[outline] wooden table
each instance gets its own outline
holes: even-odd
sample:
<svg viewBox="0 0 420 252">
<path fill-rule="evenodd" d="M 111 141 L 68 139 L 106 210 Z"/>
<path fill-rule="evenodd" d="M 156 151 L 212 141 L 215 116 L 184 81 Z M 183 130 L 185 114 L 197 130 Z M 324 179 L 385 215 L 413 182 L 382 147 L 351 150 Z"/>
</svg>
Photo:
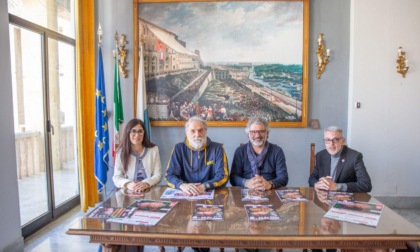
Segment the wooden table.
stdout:
<svg viewBox="0 0 420 252">
<path fill-rule="evenodd" d="M 405 249 L 407 242 L 420 242 L 420 230 L 386 206 L 376 228 L 322 218 L 329 206 L 322 202 L 313 188 L 300 188 L 302 194 L 310 200 L 306 202 L 299 202 L 281 203 L 274 190 L 268 191 L 269 200 L 268 204 L 274 205 L 282 220 L 277 221 L 249 222 L 240 195 L 241 187 L 226 187 L 215 191 L 215 196 L 213 200 L 199 200 L 195 201 L 179 200 L 178 205 L 167 214 L 156 226 L 148 227 L 109 223 L 104 220 L 82 218 L 72 225 L 66 233 L 72 235 L 88 235 L 92 243 L 98 243 L 103 245 L 103 251 L 115 251 L 116 245 L 148 245 L 186 247 L 253 248 L 328 248 L 355 249 Z M 225 204 L 224 221 L 191 221 L 193 207 L 196 203 L 211 204 Z M 126 206 L 135 201 L 135 198 L 131 198 L 119 192 L 114 192 L 109 198 L 104 201 L 103 206 Z M 159 199 L 166 187 L 156 186 L 146 193 L 145 199 Z M 355 193 L 355 200 L 377 202 L 379 201 L 365 193 Z"/>
</svg>

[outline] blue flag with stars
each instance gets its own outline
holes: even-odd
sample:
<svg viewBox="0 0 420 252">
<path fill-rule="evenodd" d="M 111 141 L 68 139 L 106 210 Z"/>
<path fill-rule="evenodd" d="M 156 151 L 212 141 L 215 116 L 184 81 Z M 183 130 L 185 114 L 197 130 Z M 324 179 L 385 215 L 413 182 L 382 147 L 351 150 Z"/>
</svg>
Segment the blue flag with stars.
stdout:
<svg viewBox="0 0 420 252">
<path fill-rule="evenodd" d="M 107 175 L 109 159 L 108 150 L 109 152 L 109 142 L 108 121 L 106 101 L 105 88 L 103 65 L 102 54 L 101 47 L 99 47 L 97 73 L 96 80 L 95 103 L 95 144 L 94 163 L 94 167 L 95 177 L 98 182 L 98 191 L 102 191 L 104 187 L 107 180 Z"/>
</svg>

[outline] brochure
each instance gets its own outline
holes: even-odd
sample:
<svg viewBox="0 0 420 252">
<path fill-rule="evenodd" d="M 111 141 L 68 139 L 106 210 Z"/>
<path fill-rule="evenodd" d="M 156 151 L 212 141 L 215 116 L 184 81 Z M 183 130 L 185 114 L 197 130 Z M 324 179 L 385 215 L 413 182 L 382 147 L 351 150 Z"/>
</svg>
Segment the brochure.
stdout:
<svg viewBox="0 0 420 252">
<path fill-rule="evenodd" d="M 244 207 L 247 214 L 249 220 L 252 221 L 259 221 L 276 220 L 280 220 L 280 218 L 273 205 L 263 205 L 257 204 L 250 205 L 252 204 L 245 204 Z"/>
<path fill-rule="evenodd" d="M 329 191 L 328 190 L 327 199 L 327 203 L 331 204 L 334 203 L 354 204 L 354 197 L 353 193 L 347 192 Z"/>
<path fill-rule="evenodd" d="M 171 188 L 167 188 L 164 192 L 161 197 L 161 199 L 188 199 L 192 200 L 207 199 L 213 199 L 214 197 L 214 190 L 209 190 L 199 195 L 195 196 L 189 196 L 183 193 L 182 190 Z"/>
<path fill-rule="evenodd" d="M 383 210 L 383 205 L 374 203 L 355 201 L 354 204 L 335 203 L 324 216 L 325 217 L 341 221 L 352 222 L 350 223 L 360 224 L 373 227 L 376 227 L 378 223 Z"/>
<path fill-rule="evenodd" d="M 107 220 L 109 222 L 125 224 L 136 225 L 153 226 L 157 224 L 178 202 L 167 201 L 151 200 L 146 200 L 140 199 L 135 202 L 126 208 L 131 208 L 135 210 L 132 215 L 128 218 L 124 218 L 112 217 Z"/>
<path fill-rule="evenodd" d="M 118 209 L 120 208 L 111 207 L 107 207 L 99 206 L 98 207 L 93 210 L 93 211 L 86 215 L 86 218 L 100 218 L 105 219 L 110 217 L 112 213 Z"/>
<path fill-rule="evenodd" d="M 167 213 L 179 202 L 173 201 L 149 200 L 141 199 L 140 199 L 130 205 L 130 206 L 137 207 L 137 210 L 140 211 L 157 212 L 166 214 Z"/>
<path fill-rule="evenodd" d="M 241 195 L 242 201 L 267 201 L 270 199 L 268 199 L 266 191 L 262 190 L 246 189 L 242 189 L 241 191 Z"/>
<path fill-rule="evenodd" d="M 222 205 L 212 205 L 200 204 L 196 204 L 194 208 L 194 212 L 192 218 L 192 220 L 214 220 L 218 221 L 219 220 L 223 220 L 224 216 L 224 206 Z"/>
<path fill-rule="evenodd" d="M 307 200 L 302 194 L 299 189 L 287 189 L 283 190 L 276 190 L 276 193 L 281 201 L 284 202 L 292 202 L 307 201 Z"/>
<path fill-rule="evenodd" d="M 99 206 L 86 216 L 86 218 L 97 218 L 108 219 L 106 218 L 116 217 L 121 218 L 128 217 L 133 213 L 135 209 L 131 208 L 133 207 L 127 208 L 111 207 L 107 207 Z"/>
</svg>

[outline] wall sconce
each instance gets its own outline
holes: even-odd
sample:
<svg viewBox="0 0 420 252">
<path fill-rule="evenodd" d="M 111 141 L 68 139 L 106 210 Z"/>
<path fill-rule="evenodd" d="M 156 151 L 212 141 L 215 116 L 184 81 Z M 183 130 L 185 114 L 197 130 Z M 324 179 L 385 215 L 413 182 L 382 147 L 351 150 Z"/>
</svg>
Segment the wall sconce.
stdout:
<svg viewBox="0 0 420 252">
<path fill-rule="evenodd" d="M 398 56 L 396 61 L 397 63 L 397 72 L 401 74 L 402 74 L 403 78 L 405 78 L 405 76 L 409 68 L 408 63 L 408 61 L 405 56 L 405 51 L 402 50 L 402 47 L 399 47 L 398 50 Z"/>
<path fill-rule="evenodd" d="M 128 73 L 126 68 L 128 63 L 126 61 L 127 55 L 127 51 L 125 48 L 126 44 L 128 44 L 128 42 L 126 40 L 126 35 L 122 33 L 120 39 L 117 32 L 116 31 L 115 38 L 116 44 L 118 56 L 119 56 L 118 64 L 120 71 L 124 78 L 126 78 L 128 77 Z"/>
<path fill-rule="evenodd" d="M 318 68 L 317 75 L 318 80 L 323 72 L 324 72 L 325 68 L 329 61 L 330 55 L 330 49 L 325 49 L 325 47 L 323 39 L 323 34 L 321 33 L 320 32 L 317 43 L 318 46 L 316 52 L 317 56 L 317 60 L 316 65 Z"/>
</svg>

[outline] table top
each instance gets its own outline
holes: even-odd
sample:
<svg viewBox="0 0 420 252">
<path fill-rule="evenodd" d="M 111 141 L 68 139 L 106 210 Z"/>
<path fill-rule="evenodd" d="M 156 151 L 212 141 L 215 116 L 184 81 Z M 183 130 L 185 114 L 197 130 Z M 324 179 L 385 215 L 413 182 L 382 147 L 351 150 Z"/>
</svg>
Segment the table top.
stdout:
<svg viewBox="0 0 420 252">
<path fill-rule="evenodd" d="M 249 246 L 252 241 L 258 243 L 260 247 L 270 246 L 262 243 L 272 241 L 282 241 L 278 246 L 286 247 L 287 243 L 291 247 L 307 245 L 314 247 L 314 241 L 325 243 L 318 245 L 325 247 L 328 242 L 335 241 L 333 247 L 345 242 L 380 242 L 369 245 L 382 246 L 384 241 L 420 241 L 420 229 L 415 226 L 386 206 L 385 205 L 377 227 L 372 227 L 345 222 L 328 219 L 323 217 L 330 207 L 320 198 L 314 189 L 303 187 L 299 188 L 302 193 L 308 200 L 304 202 L 281 202 L 276 194 L 275 190 L 267 191 L 269 201 L 259 203 L 273 205 L 281 219 L 277 221 L 263 221 L 255 222 L 249 221 L 243 205 L 253 203 L 241 201 L 241 187 L 226 187 L 215 190 L 214 200 L 175 200 L 179 203 L 155 226 L 150 227 L 111 223 L 101 219 L 83 218 L 72 224 L 67 233 L 71 234 L 96 236 L 145 237 L 149 239 L 145 244 L 167 244 L 174 239 L 174 244 L 180 244 L 189 245 L 189 241 L 181 241 L 181 239 L 187 238 L 205 242 L 208 246 L 211 240 L 219 241 L 221 239 L 227 240 L 224 247 L 240 247 Z M 207 204 L 224 204 L 224 221 L 196 221 L 190 220 L 196 203 Z M 103 202 L 103 206 L 124 207 L 134 202 L 136 198 L 125 196 L 120 190 L 113 193 Z M 158 200 L 167 187 L 161 186 L 156 186 L 146 193 L 144 199 Z M 380 203 L 377 199 L 365 193 L 354 193 L 355 201 L 362 201 Z M 158 237 L 164 240 L 153 242 L 152 239 Z M 299 240 L 300 244 L 290 244 L 294 242 Z"/>
</svg>

